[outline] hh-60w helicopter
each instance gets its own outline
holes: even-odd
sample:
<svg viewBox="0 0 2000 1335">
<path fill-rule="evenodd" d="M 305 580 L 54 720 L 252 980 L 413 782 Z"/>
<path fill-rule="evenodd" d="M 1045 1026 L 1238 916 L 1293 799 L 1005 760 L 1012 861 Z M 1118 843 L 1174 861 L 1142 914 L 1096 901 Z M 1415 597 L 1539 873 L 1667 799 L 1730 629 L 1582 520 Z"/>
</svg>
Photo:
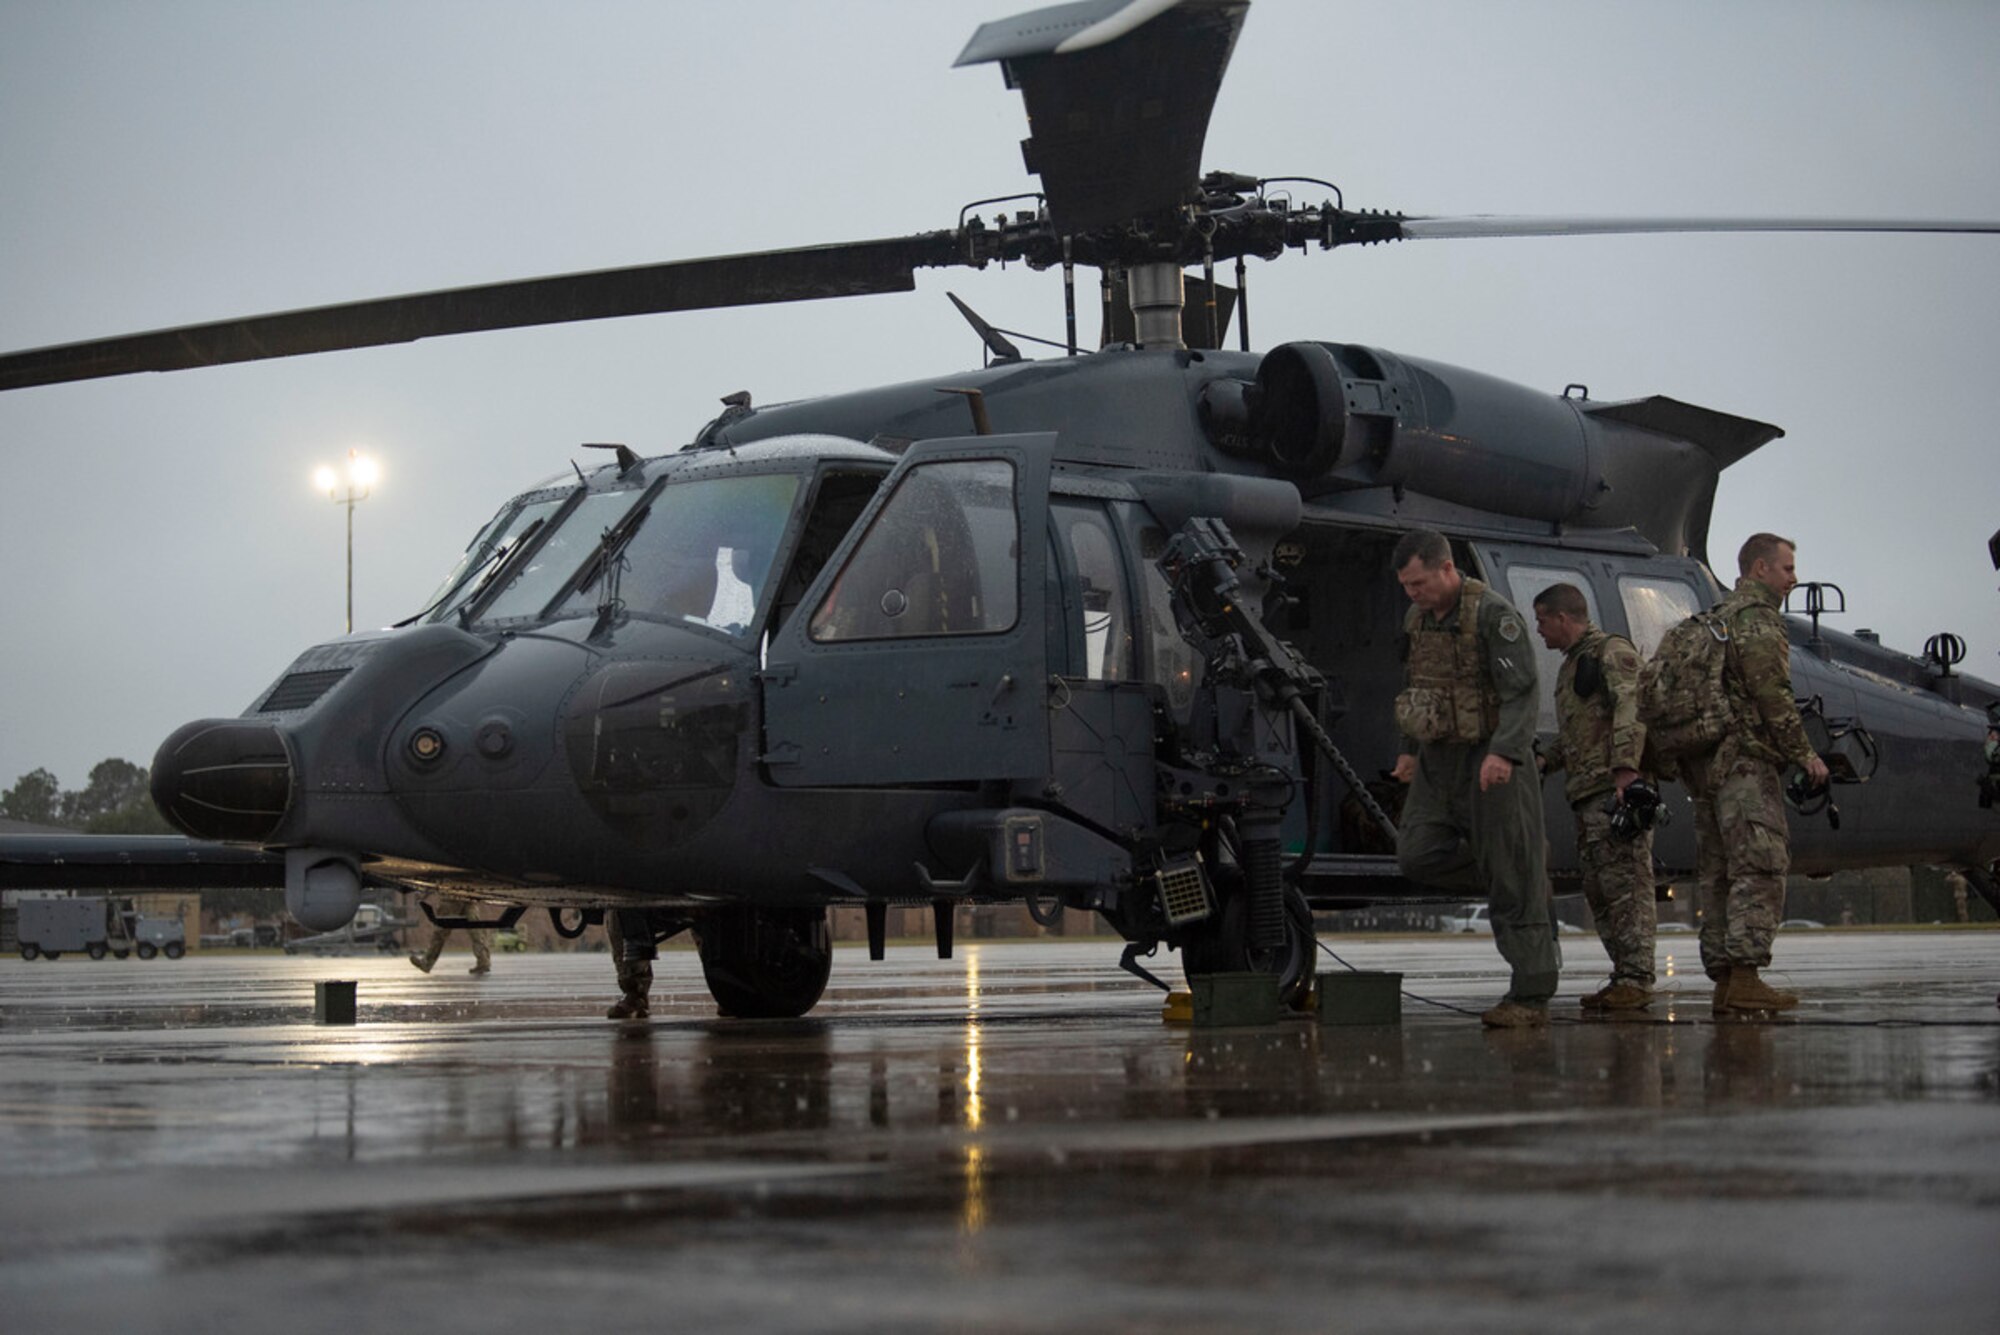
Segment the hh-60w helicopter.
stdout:
<svg viewBox="0 0 2000 1335">
<path fill-rule="evenodd" d="M 153 768 L 156 801 L 189 841 L 8 842 L 3 884 L 283 883 L 292 914 L 318 930 L 345 922 L 371 883 L 548 910 L 566 931 L 606 909 L 645 909 L 658 937 L 692 929 L 712 992 L 733 1015 L 799 1015 L 817 1002 L 830 965 L 827 906 L 863 906 L 878 955 L 889 904 L 934 905 L 942 951 L 958 904 L 1024 900 L 1037 915 L 1094 910 L 1128 939 L 1128 966 L 1165 944 L 1194 972 L 1258 968 L 1297 997 L 1313 970 L 1311 909 L 1433 893 L 1398 876 L 1385 813 L 1361 779 L 1392 760 L 1402 598 L 1386 565 L 1396 536 L 1419 523 L 1450 533 L 1461 561 L 1522 604 L 1557 579 L 1583 587 L 1596 620 L 1649 648 L 1666 626 L 1720 594 L 1704 555 L 1719 472 L 1780 434 L 1776 427 L 1661 397 L 1602 403 L 1357 344 L 1298 342 L 1250 353 L 1242 263 L 1296 249 L 1409 239 L 1681 230 L 2000 231 L 1998 224 L 1881 221 L 1417 218 L 1295 203 L 1258 177 L 1200 171 L 1203 136 L 1248 0 L 1087 0 L 986 25 L 959 63 L 998 62 L 1029 109 L 1028 166 L 1042 186 L 1026 208 L 916 235 L 460 289 L 33 350 L 0 357 L 0 389 L 281 356 L 536 324 L 911 289 L 916 269 L 1018 260 L 1065 275 L 1070 355 L 1033 362 L 969 310 L 990 357 L 978 371 L 766 408 L 739 397 L 678 453 L 648 460 L 621 446 L 597 469 L 532 489 L 502 506 L 425 609 L 399 627 L 308 648 L 239 717 L 191 722 L 163 743 Z M 1823 628 L 1795 622 L 1795 687 L 1826 752 L 1868 785 L 1843 791 L 1843 823 L 1797 822 L 1798 869 L 1947 861 L 1988 889 L 2000 822 L 1972 798 L 1993 686 L 1958 674 L 1948 639 L 1918 658 Z M 1077 351 L 1076 267 L 1100 271 L 1101 346 Z M 1692 822 L 1682 818 L 1657 843 L 1666 871 L 1692 865 Z M 1550 787 L 1556 876 L 1568 876 L 1568 813 Z"/>
</svg>

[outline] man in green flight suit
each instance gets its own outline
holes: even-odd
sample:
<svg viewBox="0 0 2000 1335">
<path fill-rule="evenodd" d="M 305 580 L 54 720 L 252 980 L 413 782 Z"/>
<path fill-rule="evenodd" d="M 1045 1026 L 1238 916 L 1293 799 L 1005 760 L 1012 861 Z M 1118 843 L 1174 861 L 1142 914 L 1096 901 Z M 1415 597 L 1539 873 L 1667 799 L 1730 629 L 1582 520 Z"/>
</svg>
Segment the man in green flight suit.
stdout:
<svg viewBox="0 0 2000 1335">
<path fill-rule="evenodd" d="M 1639 828 L 1622 835 L 1613 824 L 1613 807 L 1624 803 L 1627 787 L 1638 778 L 1646 731 L 1636 712 L 1641 658 L 1631 642 L 1593 625 L 1582 589 L 1559 582 L 1537 593 L 1532 604 L 1538 633 L 1548 648 L 1565 653 L 1554 690 L 1559 735 L 1541 754 L 1544 772 L 1566 771 L 1565 794 L 1576 820 L 1578 859 L 1585 897 L 1612 966 L 1610 984 L 1580 1000 L 1588 1012 L 1639 1010 L 1649 1006 L 1655 975 L 1656 910 L 1651 828 Z"/>
<path fill-rule="evenodd" d="M 1396 699 L 1396 719 L 1403 738 L 1393 777 L 1411 786 L 1399 827 L 1398 855 L 1403 875 L 1421 884 L 1486 894 L 1496 946 L 1513 971 L 1509 991 L 1480 1018 L 1491 1028 L 1545 1026 L 1561 965 L 1550 909 L 1541 796 L 1531 761 L 1539 708 L 1536 660 L 1520 614 L 1485 583 L 1457 571 L 1447 538 L 1433 530 L 1415 530 L 1401 537 L 1391 557 L 1398 581 L 1414 605 L 1405 619 L 1407 686 Z"/>
<path fill-rule="evenodd" d="M 1733 725 L 1713 751 L 1677 764 L 1693 802 L 1696 825 L 1700 950 L 1704 968 L 1716 984 L 1712 1006 L 1717 1014 L 1782 1010 L 1797 1006 L 1798 996 L 1772 988 L 1758 973 L 1770 965 L 1772 944 L 1783 910 L 1790 850 L 1780 774 L 1788 764 L 1799 764 L 1814 787 L 1827 783 L 1828 768 L 1810 746 L 1792 690 L 1789 640 L 1780 611 L 1786 594 L 1797 584 L 1794 543 L 1778 535 L 1758 532 L 1741 547 L 1736 588 L 1716 609 L 1729 631 L 1723 680 L 1724 706 Z"/>
</svg>

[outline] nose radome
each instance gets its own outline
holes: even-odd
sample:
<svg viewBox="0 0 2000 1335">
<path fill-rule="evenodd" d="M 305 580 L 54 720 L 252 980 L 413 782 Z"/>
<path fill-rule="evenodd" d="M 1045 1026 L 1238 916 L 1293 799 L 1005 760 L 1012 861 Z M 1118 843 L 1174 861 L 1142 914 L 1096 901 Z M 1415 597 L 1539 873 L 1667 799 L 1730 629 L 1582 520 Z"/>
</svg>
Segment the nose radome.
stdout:
<svg viewBox="0 0 2000 1335">
<path fill-rule="evenodd" d="M 154 759 L 150 785 L 154 803 L 169 822 L 194 838 L 261 843 L 275 832 L 291 804 L 294 774 L 291 759 L 281 732 L 269 723 L 231 719 L 194 721 L 180 728 L 163 743 Z"/>
</svg>

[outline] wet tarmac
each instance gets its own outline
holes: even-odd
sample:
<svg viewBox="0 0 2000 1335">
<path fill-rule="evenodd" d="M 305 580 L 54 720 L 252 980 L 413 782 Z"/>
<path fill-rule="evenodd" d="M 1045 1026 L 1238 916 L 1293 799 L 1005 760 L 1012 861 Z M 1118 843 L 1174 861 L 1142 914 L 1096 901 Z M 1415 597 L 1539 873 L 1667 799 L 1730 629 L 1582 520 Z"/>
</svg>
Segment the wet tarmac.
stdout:
<svg viewBox="0 0 2000 1335">
<path fill-rule="evenodd" d="M 453 953 L 427 978 L 398 958 L 311 959 L 217 953 L 174 961 L 0 960 L 0 1327 L 8 1331 L 846 1331 L 1982 1331 L 2000 1328 L 2000 932 L 1786 933 L 1773 977 L 1808 999 L 1785 1023 L 1713 1025 L 1690 937 L 1661 937 L 1663 1000 L 1648 1022 L 1562 1022 L 1543 1032 L 1486 1033 L 1466 1013 L 1492 1001 L 1501 973 L 1489 939 L 1328 939 L 1350 965 L 1406 975 L 1401 1026 L 1199 1030 L 1162 1024 L 1159 995 L 1116 970 L 1113 942 L 963 944 L 952 962 L 910 945 L 878 965 L 842 948 L 827 997 L 809 1019 L 778 1023 L 717 1020 L 690 953 L 664 957 L 651 1023 L 619 1026 L 600 1018 L 613 993 L 607 956 L 501 956 L 481 980 Z M 358 979 L 359 1024 L 314 1025 L 313 981 Z M 1596 985 L 1602 956 L 1590 939 L 1566 938 L 1565 1002 Z"/>
</svg>

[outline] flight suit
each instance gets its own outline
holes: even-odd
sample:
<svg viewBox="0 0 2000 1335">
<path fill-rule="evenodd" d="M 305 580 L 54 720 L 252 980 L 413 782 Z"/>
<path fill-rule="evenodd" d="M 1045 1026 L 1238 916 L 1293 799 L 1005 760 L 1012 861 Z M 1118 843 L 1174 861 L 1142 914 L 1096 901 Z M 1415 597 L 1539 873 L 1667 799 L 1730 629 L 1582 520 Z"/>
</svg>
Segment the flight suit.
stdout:
<svg viewBox="0 0 2000 1335">
<path fill-rule="evenodd" d="M 1497 949 L 1513 970 L 1507 1001 L 1541 1008 L 1554 993 L 1561 965 L 1550 909 L 1543 814 L 1533 763 L 1533 743 L 1539 708 L 1536 660 L 1519 613 L 1478 579 L 1465 577 L 1457 604 L 1441 619 L 1412 604 L 1404 624 L 1409 643 L 1406 690 L 1396 698 L 1402 753 L 1416 756 L 1417 766 L 1399 825 L 1398 855 L 1401 873 L 1417 883 L 1486 896 Z M 1502 756 L 1517 767 L 1511 781 L 1481 792 L 1478 773 L 1487 754 Z"/>
<path fill-rule="evenodd" d="M 1767 967 L 1784 904 L 1790 850 L 1780 774 L 1787 764 L 1806 764 L 1814 755 L 1801 723 L 1791 684 L 1790 648 L 1776 592 L 1745 576 L 1718 608 L 1731 633 L 1723 679 L 1733 727 L 1710 755 L 1680 763 L 1683 779 L 1694 802 L 1701 957 L 1708 976 L 1720 980 L 1732 966 Z"/>
<path fill-rule="evenodd" d="M 1565 796 L 1574 811 L 1583 890 L 1601 940 L 1612 963 L 1612 984 L 1629 983 L 1650 991 L 1654 978 L 1656 920 L 1651 829 L 1629 840 L 1614 836 L 1605 800 L 1615 792 L 1615 770 L 1638 770 L 1646 732 L 1637 715 L 1637 682 L 1642 660 L 1632 643 L 1592 625 L 1565 653 L 1554 691 L 1559 736 L 1543 754 L 1548 772 L 1566 771 Z"/>
<path fill-rule="evenodd" d="M 650 922 L 644 910 L 614 910 L 606 913 L 604 920 L 621 998 L 607 1013 L 607 1018 L 620 1019 L 647 1018 L 650 1010 L 649 997 L 657 951 Z"/>
<path fill-rule="evenodd" d="M 447 938 L 453 929 L 432 924 L 426 946 L 409 956 L 411 963 L 427 974 L 431 971 L 442 952 Z M 470 972 L 481 975 L 490 971 L 491 962 L 490 952 L 492 933 L 485 929 L 467 929 L 467 935 L 476 960 Z M 434 904 L 434 913 L 443 918 L 463 918 L 469 916 L 473 905 L 469 901 L 453 898 L 438 898 Z"/>
</svg>

